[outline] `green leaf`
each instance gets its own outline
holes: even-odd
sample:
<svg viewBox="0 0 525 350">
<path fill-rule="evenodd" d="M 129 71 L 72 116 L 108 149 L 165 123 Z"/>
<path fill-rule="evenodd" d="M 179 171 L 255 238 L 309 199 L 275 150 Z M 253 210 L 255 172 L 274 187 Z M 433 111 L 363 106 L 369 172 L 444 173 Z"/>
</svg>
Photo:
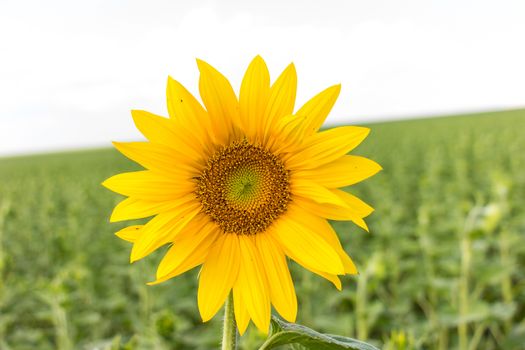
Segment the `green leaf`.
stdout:
<svg viewBox="0 0 525 350">
<path fill-rule="evenodd" d="M 323 334 L 302 325 L 287 323 L 272 316 L 272 331 L 269 338 L 258 350 L 266 350 L 273 349 L 286 344 L 300 344 L 304 349 L 327 350 L 340 350 L 344 349 L 365 350 L 377 350 L 379 349 L 371 345 L 351 338 L 335 335 Z"/>
</svg>

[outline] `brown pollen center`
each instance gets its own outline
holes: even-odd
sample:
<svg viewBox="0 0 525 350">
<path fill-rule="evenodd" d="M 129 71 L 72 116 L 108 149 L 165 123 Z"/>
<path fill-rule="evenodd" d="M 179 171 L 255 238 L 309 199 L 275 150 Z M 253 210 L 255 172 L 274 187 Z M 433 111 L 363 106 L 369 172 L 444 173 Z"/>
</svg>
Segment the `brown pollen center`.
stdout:
<svg viewBox="0 0 525 350">
<path fill-rule="evenodd" d="M 290 199 L 289 180 L 289 174 L 282 161 L 279 157 L 261 147 L 243 140 L 234 143 L 217 151 L 209 159 L 203 171 L 197 179 L 197 187 L 196 196 L 203 206 L 203 211 L 207 214 L 220 226 L 224 233 L 249 234 L 255 234 L 266 230 L 275 219 L 285 212 Z"/>
</svg>

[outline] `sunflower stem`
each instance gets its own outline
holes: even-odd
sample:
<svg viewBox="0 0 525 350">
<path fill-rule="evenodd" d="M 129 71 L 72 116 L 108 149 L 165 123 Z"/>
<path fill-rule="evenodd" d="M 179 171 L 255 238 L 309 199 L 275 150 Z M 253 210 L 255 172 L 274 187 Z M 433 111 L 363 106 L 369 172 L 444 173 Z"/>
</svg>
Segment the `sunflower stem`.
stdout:
<svg viewBox="0 0 525 350">
<path fill-rule="evenodd" d="M 231 291 L 225 303 L 224 312 L 223 337 L 222 338 L 222 350 L 233 350 L 237 349 L 237 330 L 235 318 L 234 313 L 233 296 Z"/>
</svg>

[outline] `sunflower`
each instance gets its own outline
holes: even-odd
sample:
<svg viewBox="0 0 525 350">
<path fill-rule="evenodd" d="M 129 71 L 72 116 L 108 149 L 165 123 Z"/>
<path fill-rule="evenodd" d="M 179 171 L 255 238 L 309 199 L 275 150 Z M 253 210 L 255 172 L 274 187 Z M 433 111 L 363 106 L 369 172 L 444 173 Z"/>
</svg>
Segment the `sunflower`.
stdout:
<svg viewBox="0 0 525 350">
<path fill-rule="evenodd" d="M 323 131 L 319 130 L 339 95 L 340 85 L 332 86 L 315 96 L 293 114 L 297 81 L 294 65 L 290 64 L 271 86 L 267 64 L 257 55 L 250 64 L 243 78 L 238 99 L 227 79 L 205 61 L 197 60 L 200 73 L 199 89 L 204 107 L 178 82 L 168 77 L 167 91 L 168 119 L 139 109 L 131 112 L 135 123 L 148 142 L 113 143 L 121 153 L 143 166 L 145 170 L 118 174 L 106 180 L 103 185 L 113 191 L 128 197 L 115 207 L 110 220 L 117 221 L 154 217 L 144 225 L 129 226 L 116 233 L 120 238 L 133 243 L 130 259 L 133 263 L 165 245 L 170 245 L 158 267 L 154 284 L 163 282 L 201 265 L 198 290 L 198 307 L 203 321 L 209 321 L 223 305 L 229 293 L 233 293 L 235 317 L 239 331 L 242 335 L 251 320 L 263 333 L 268 331 L 272 306 L 285 319 L 294 323 L 297 312 L 297 300 L 286 257 L 330 281 L 341 290 L 340 275 L 357 273 L 356 267 L 344 250 L 335 232 L 327 220 L 349 220 L 368 231 L 364 218 L 374 210 L 356 197 L 338 188 L 354 184 L 377 173 L 381 168 L 377 163 L 362 157 L 346 154 L 366 139 L 370 129 L 354 126 L 343 126 Z"/>
</svg>

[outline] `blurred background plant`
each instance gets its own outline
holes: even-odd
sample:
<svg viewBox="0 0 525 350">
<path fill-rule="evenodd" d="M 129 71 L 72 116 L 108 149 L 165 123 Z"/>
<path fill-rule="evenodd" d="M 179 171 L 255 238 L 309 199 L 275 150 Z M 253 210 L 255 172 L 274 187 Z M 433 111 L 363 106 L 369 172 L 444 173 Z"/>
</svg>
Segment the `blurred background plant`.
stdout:
<svg viewBox="0 0 525 350">
<path fill-rule="evenodd" d="M 373 124 L 371 137 L 354 152 L 378 161 L 386 169 L 370 181 L 347 188 L 377 208 L 370 218 L 370 234 L 349 223 L 333 222 L 346 249 L 354 259 L 360 271 L 360 276 L 344 279 L 344 289 L 340 293 L 328 282 L 291 264 L 299 298 L 299 322 L 320 331 L 366 340 L 388 350 L 429 349 L 521 349 L 525 343 L 525 187 L 525 109 L 476 115 Z M 219 344 L 220 317 L 204 325 L 199 318 L 196 305 L 197 270 L 157 286 L 146 286 L 154 277 L 155 268 L 162 255 L 128 265 L 130 246 L 113 235 L 124 224 L 108 224 L 111 208 L 122 198 L 103 189 L 99 182 L 113 174 L 138 168 L 114 150 L 102 150 L 0 159 L 0 349 L 211 349 Z M 251 327 L 241 342 L 241 349 L 255 349 L 266 337 Z"/>
</svg>

